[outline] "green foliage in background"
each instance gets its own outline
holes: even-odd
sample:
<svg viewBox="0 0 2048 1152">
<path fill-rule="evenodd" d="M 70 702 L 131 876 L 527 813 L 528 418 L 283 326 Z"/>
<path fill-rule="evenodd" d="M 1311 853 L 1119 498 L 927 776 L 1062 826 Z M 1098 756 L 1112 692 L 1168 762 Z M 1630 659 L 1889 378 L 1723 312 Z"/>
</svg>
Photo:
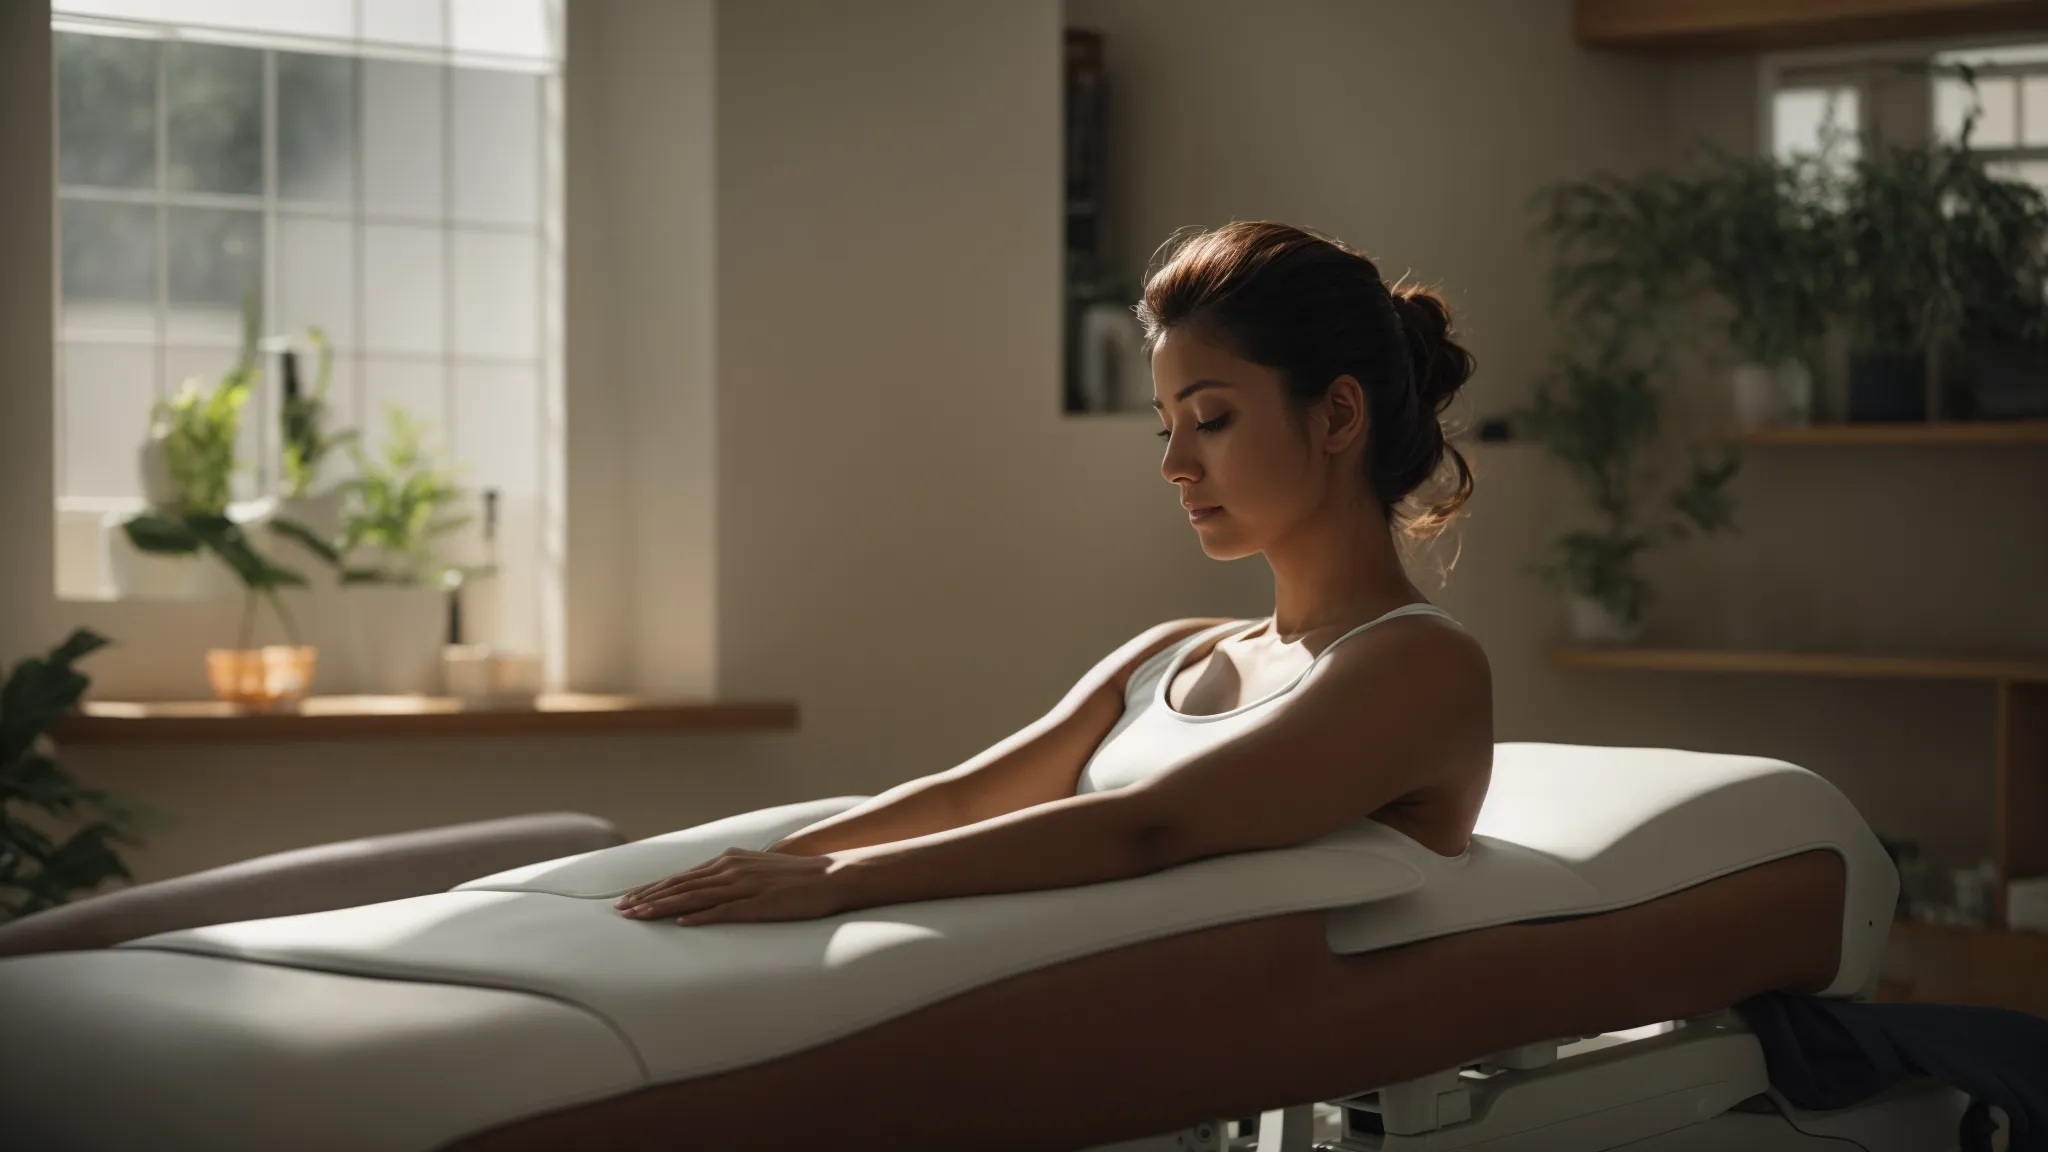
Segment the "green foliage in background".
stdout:
<svg viewBox="0 0 2048 1152">
<path fill-rule="evenodd" d="M 427 444 L 424 427 L 398 405 L 385 404 L 387 429 L 381 454 L 375 458 L 352 441 L 348 446 L 358 474 L 339 486 L 346 496 L 339 539 L 325 540 L 304 525 L 288 520 L 273 521 L 272 527 L 318 555 L 338 571 L 344 583 L 451 587 L 484 570 L 450 565 L 440 556 L 439 543 L 474 519 L 457 509 L 466 496 L 456 468 L 443 462 L 440 448 Z"/>
<path fill-rule="evenodd" d="M 1659 434 L 1664 400 L 1649 370 L 1613 353 L 1589 359 L 1568 359 L 1538 386 L 1534 402 L 1518 415 L 1519 426 L 1561 463 L 1585 491 L 1594 512 L 1595 526 L 1568 531 L 1551 542 L 1544 558 L 1529 569 L 1549 584 L 1597 601 L 1627 624 L 1639 622 L 1653 591 L 1637 567 L 1644 554 L 1661 545 L 1733 527 L 1733 509 L 1727 487 L 1738 470 L 1739 460 L 1731 454 L 1709 459 L 1696 449 L 1684 476 L 1658 499 L 1645 497 L 1662 486 Z"/>
<path fill-rule="evenodd" d="M 1835 235 L 1833 205 L 1839 191 L 1830 155 L 1804 156 L 1789 160 L 1742 157 L 1715 150 L 1707 154 L 1701 174 L 1691 180 L 1690 214 L 1681 221 L 1699 289 L 1719 300 L 1728 310 L 1727 339 L 1742 359 L 1769 367 L 1795 360 L 1810 364 L 1841 298 L 1846 272 Z"/>
<path fill-rule="evenodd" d="M 1849 322 L 1852 342 L 1859 351 L 1891 355 L 1919 355 L 1955 333 L 1962 309 L 1949 264 L 1949 225 L 1945 210 L 1946 195 L 1958 158 L 1949 148 L 1907 148 L 1894 146 L 1875 149 L 1855 160 L 1836 225 L 1837 241 L 1849 264 L 1840 310 Z"/>
<path fill-rule="evenodd" d="M 103 637 L 81 628 L 43 656 L 21 660 L 0 686 L 0 919 L 19 917 L 64 903 L 75 896 L 93 892 L 107 880 L 132 878 L 116 847 L 137 845 L 136 832 L 146 820 L 141 811 L 105 792 L 80 785 L 56 763 L 44 733 L 51 723 L 74 707 L 89 684 L 88 678 L 73 668 L 74 662 L 108 643 Z M 70 825 L 69 835 L 52 834 L 52 827 Z"/>
<path fill-rule="evenodd" d="M 1946 150 L 1943 197 L 1946 217 L 1946 269 L 1956 308 L 1958 335 L 1966 345 L 2048 348 L 2048 232 L 2048 199 L 2031 183 L 1995 175 L 1975 159 L 1971 145 L 1982 108 L 1974 105 L 1966 116 L 1959 142 Z M 1964 66 L 1955 70 L 1975 94 L 1974 70 Z"/>
<path fill-rule="evenodd" d="M 298 642 L 296 626 L 278 590 L 306 584 L 302 574 L 269 560 L 227 514 L 242 407 L 260 376 L 256 337 L 257 307 L 252 293 L 243 304 L 243 344 L 236 364 L 210 392 L 189 380 L 171 404 L 158 406 L 158 423 L 167 465 L 177 490 L 174 505 L 139 514 L 122 524 L 127 538 L 140 551 L 162 555 L 190 556 L 205 551 L 217 556 L 241 580 L 246 594 L 239 646 L 249 647 L 258 597 L 270 603 L 293 644 Z"/>
<path fill-rule="evenodd" d="M 156 510 L 170 516 L 224 516 L 230 500 L 234 476 L 239 469 L 236 454 L 242 412 L 260 375 L 256 346 L 258 317 L 253 292 L 244 302 L 242 347 L 233 368 L 209 389 L 197 378 L 186 380 L 172 396 L 158 400 L 153 407 L 149 435 L 161 444 L 165 463 L 175 491 L 173 506 Z"/>
<path fill-rule="evenodd" d="M 1655 168 L 1632 178 L 1610 173 L 1544 188 L 1535 199 L 1537 235 L 1553 246 L 1550 304 L 1564 328 L 1559 359 L 1514 423 L 1563 465 L 1587 496 L 1594 522 L 1558 535 L 1529 570 L 1547 583 L 1599 603 L 1624 624 L 1639 623 L 1653 593 L 1640 567 L 1647 552 L 1697 533 L 1732 528 L 1733 512 L 1728 486 L 1740 467 L 1733 453 L 1710 458 L 1697 446 L 1682 478 L 1666 488 L 1663 381 L 1671 355 L 1690 344 L 1679 320 L 1704 291 L 1733 295 L 1731 329 L 1762 346 L 1796 345 L 1800 319 L 1760 315 L 1781 308 L 1796 287 L 1751 276 L 1736 267 L 1732 254 L 1782 222 L 1783 209 L 1772 200 L 1786 190 L 1776 176 L 1724 161 L 1693 177 Z M 1751 211 L 1742 221 L 1723 218 L 1737 204 Z"/>
<path fill-rule="evenodd" d="M 1672 307 L 1688 293 L 1696 261 L 1693 245 L 1700 190 L 1695 185 L 1661 168 L 1630 177 L 1602 171 L 1584 180 L 1559 183 L 1539 191 L 1534 199 L 1537 235 L 1552 246 L 1553 258 L 1548 277 L 1553 313 L 1582 338 L 1607 348 L 1656 349 L 1669 338 L 1662 330 Z"/>
<path fill-rule="evenodd" d="M 1657 167 L 1630 177 L 1604 171 L 1584 180 L 1556 184 L 1537 193 L 1537 231 L 1553 248 L 1550 285 L 1553 308 L 1581 340 L 1652 356 L 1689 345 L 1690 333 L 1672 322 L 1703 297 L 1717 300 L 1727 309 L 1726 336 L 1742 358 L 1769 365 L 1810 355 L 1840 298 L 1844 272 L 1831 204 L 1840 193 L 1825 156 L 1783 160 L 1739 157 L 1711 148 L 1697 154 L 1684 175 Z"/>
<path fill-rule="evenodd" d="M 332 451 L 354 441 L 358 433 L 352 429 L 327 434 L 324 427 L 328 413 L 327 395 L 332 369 L 332 351 L 324 331 L 318 327 L 308 329 L 308 338 L 314 349 L 317 367 L 313 389 L 295 396 L 285 396 L 282 401 L 281 420 L 283 436 L 282 462 L 286 497 L 307 497 L 322 464 Z"/>
</svg>

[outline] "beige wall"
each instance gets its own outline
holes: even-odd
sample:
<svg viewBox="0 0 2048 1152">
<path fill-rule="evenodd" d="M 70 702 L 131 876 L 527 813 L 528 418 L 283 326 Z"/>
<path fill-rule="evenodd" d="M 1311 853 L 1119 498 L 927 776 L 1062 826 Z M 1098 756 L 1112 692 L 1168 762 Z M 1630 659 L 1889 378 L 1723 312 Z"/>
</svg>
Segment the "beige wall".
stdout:
<svg viewBox="0 0 2048 1152">
<path fill-rule="evenodd" d="M 596 811 L 640 835 L 762 803 L 872 789 L 959 761 L 1037 715 L 1097 657 L 1153 621 L 1194 613 L 1261 614 L 1271 585 L 1259 560 L 1219 565 L 1201 556 L 1158 473 L 1150 416 L 1063 417 L 1057 409 L 1059 6 L 916 0 L 751 0 L 720 5 L 574 0 L 569 82 L 568 661 L 580 687 L 692 686 L 799 701 L 803 730 L 778 736 L 70 752 L 66 758 L 94 780 L 140 794 L 180 820 L 136 860 L 150 877 L 294 844 L 551 806 Z M 1571 48 L 1564 0 L 1428 5 L 1097 0 L 1083 10 L 1113 32 L 1125 250 L 1142 255 L 1172 227 L 1265 214 L 1330 228 L 1448 290 L 1481 360 L 1475 412 L 1524 397 L 1551 341 L 1523 202 L 1540 182 L 1664 157 L 1675 126 L 1743 123 L 1746 67 L 1679 69 Z M 1697 640 L 2043 646 L 2039 510 L 1995 498 L 2043 488 L 2040 463 L 2012 454 L 1812 453 L 1759 459 L 1746 479 L 1743 541 L 1671 558 L 1657 632 Z M 1834 776 L 1876 823 L 1975 850 L 1989 781 L 1989 694 L 1960 687 L 1559 674 L 1540 659 L 1560 614 L 1518 569 L 1569 508 L 1570 494 L 1530 448 L 1480 448 L 1480 492 L 1444 602 L 1488 644 L 1499 684 L 1501 736 L 1689 746 L 1784 755 Z M 6 11 L 0 155 L 31 157 L 1 173 L 0 350 L 14 383 L 0 392 L 8 539 L 48 540 L 47 75 L 40 14 Z M 0 652 L 45 641 L 82 613 L 49 601 L 46 559 L 0 565 Z"/>
</svg>

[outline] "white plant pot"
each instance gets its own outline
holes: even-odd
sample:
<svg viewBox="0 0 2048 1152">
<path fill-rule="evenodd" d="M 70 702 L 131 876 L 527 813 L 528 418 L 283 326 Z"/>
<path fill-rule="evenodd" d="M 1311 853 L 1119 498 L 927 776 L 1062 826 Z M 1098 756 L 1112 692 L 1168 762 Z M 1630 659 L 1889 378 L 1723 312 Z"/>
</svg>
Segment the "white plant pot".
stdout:
<svg viewBox="0 0 2048 1152">
<path fill-rule="evenodd" d="M 273 518 L 295 521 L 305 526 L 322 539 L 331 541 L 340 534 L 346 494 L 339 490 L 331 490 L 316 496 L 281 497 L 275 502 Z M 294 544 L 289 544 L 301 553 L 305 550 Z"/>
<path fill-rule="evenodd" d="M 1629 623 L 1598 601 L 1589 597 L 1574 595 L 1567 600 L 1569 631 L 1574 642 L 1587 645 L 1626 645 L 1634 642 L 1641 634 L 1641 622 Z"/>
<path fill-rule="evenodd" d="M 347 626 L 346 648 L 351 682 L 356 691 L 380 695 L 438 695 L 442 692 L 440 654 L 446 632 L 446 595 L 435 589 L 409 586 L 353 585 L 341 588 L 339 596 Z"/>
<path fill-rule="evenodd" d="M 1783 362 L 1776 367 L 1775 374 L 1781 401 L 1781 420 L 1788 425 L 1804 426 L 1813 422 L 1814 384 L 1811 371 L 1804 361 L 1795 359 Z"/>
<path fill-rule="evenodd" d="M 1735 419 L 1739 428 L 1750 429 L 1771 426 L 1779 423 L 1782 406 L 1775 375 L 1771 368 L 1757 363 L 1742 363 L 1731 369 L 1730 380 Z"/>
<path fill-rule="evenodd" d="M 1736 422 L 1740 428 L 1749 429 L 1786 425 L 1804 425 L 1812 422 L 1813 384 L 1810 370 L 1801 360 L 1791 359 L 1772 366 L 1751 362 L 1736 365 L 1730 372 L 1731 394 Z"/>
<path fill-rule="evenodd" d="M 163 440 L 150 436 L 138 448 L 138 472 L 146 502 L 153 508 L 167 508 L 178 504 L 178 491 L 168 467 Z"/>
<path fill-rule="evenodd" d="M 242 588 L 236 575 L 212 553 L 204 550 L 190 555 L 169 555 L 146 552 L 133 546 L 122 526 L 133 514 L 125 512 L 109 513 L 101 518 L 102 570 L 105 574 L 108 592 L 115 598 L 191 600 L 229 599 L 241 596 Z"/>
</svg>

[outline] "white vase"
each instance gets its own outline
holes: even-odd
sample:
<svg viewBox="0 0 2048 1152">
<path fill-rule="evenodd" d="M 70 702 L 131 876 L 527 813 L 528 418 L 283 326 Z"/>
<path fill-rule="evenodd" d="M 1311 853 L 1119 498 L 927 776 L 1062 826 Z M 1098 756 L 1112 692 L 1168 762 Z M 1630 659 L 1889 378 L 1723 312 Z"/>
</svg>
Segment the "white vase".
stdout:
<svg viewBox="0 0 2048 1152">
<path fill-rule="evenodd" d="M 149 437 L 139 446 L 137 459 L 138 473 L 145 499 L 151 508 L 168 508 L 178 505 L 179 491 L 169 471 L 163 439 Z"/>
<path fill-rule="evenodd" d="M 348 681 L 356 692 L 379 695 L 440 695 L 442 688 L 440 653 L 446 633 L 446 595 L 437 589 L 398 585 L 353 585 L 343 587 L 339 594 L 348 634 L 344 649 L 348 664 Z"/>
<path fill-rule="evenodd" d="M 1099 303 L 1086 308 L 1079 319 L 1078 350 L 1078 377 L 1085 411 L 1142 411 L 1151 392 L 1150 362 L 1143 343 L 1143 331 L 1128 305 Z"/>
<path fill-rule="evenodd" d="M 1731 369 L 1730 380 L 1735 419 L 1738 426 L 1746 430 L 1779 424 L 1782 405 L 1775 372 L 1769 367 L 1760 363 L 1744 362 Z"/>
<path fill-rule="evenodd" d="M 305 526 L 321 539 L 331 541 L 340 534 L 346 493 L 336 489 L 314 496 L 278 497 L 272 514 L 274 518 L 294 521 Z"/>
<path fill-rule="evenodd" d="M 242 588 L 235 574 L 212 552 L 205 550 L 186 555 L 152 553 L 136 548 L 122 527 L 133 513 L 112 511 L 101 518 L 102 569 L 109 594 L 116 599 L 156 599 L 189 600 L 229 599 L 241 595 Z"/>
<path fill-rule="evenodd" d="M 1736 365 L 1730 372 L 1731 392 L 1736 423 L 1743 429 L 1788 425 L 1804 425 L 1812 422 L 1813 386 L 1811 373 L 1804 362 L 1795 358 L 1771 366 L 1751 361 Z"/>
<path fill-rule="evenodd" d="M 1775 373 L 1781 403 L 1780 418 L 1786 425 L 1807 426 L 1813 421 L 1814 385 L 1811 371 L 1803 360 L 1791 359 L 1778 364 Z"/>
<path fill-rule="evenodd" d="M 1567 602 L 1569 630 L 1574 642 L 1589 645 L 1624 645 L 1632 643 L 1641 635 L 1641 621 L 1629 622 L 1597 600 L 1587 596 L 1571 595 Z"/>
</svg>

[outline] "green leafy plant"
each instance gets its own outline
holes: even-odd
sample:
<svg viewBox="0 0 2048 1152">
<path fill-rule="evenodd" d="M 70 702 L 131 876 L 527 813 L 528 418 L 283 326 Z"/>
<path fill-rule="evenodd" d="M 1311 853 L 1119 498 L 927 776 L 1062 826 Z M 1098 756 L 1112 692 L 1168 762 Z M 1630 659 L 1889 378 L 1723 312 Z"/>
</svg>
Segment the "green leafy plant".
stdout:
<svg viewBox="0 0 2048 1152">
<path fill-rule="evenodd" d="M 1683 222 L 1702 288 L 1728 306 L 1727 339 L 1745 360 L 1769 366 L 1793 360 L 1809 361 L 1841 300 L 1845 269 L 1838 249 L 1834 208 L 1841 191 L 1830 154 L 1790 158 L 1744 158 L 1717 151 L 1710 154 L 1689 198 L 1693 218 Z"/>
<path fill-rule="evenodd" d="M 242 348 L 234 367 L 209 389 L 197 378 L 187 379 L 172 396 L 159 399 L 152 407 L 150 437 L 160 444 L 173 493 L 170 505 L 155 510 L 166 515 L 225 516 L 234 477 L 240 467 L 235 454 L 243 410 L 260 375 L 256 352 L 256 310 L 253 296 L 244 303 Z"/>
<path fill-rule="evenodd" d="M 316 358 L 315 384 L 310 392 L 300 392 L 288 387 L 281 403 L 282 461 L 286 497 L 307 496 L 323 462 L 337 448 L 355 441 L 358 433 L 351 429 L 328 434 L 324 428 L 328 412 L 327 395 L 332 369 L 332 349 L 324 331 L 317 327 L 308 328 L 308 338 Z"/>
<path fill-rule="evenodd" d="M 1696 533 L 1731 528 L 1734 514 L 1728 487 L 1740 464 L 1732 453 L 1714 457 L 1695 445 L 1685 475 L 1671 483 L 1664 474 L 1663 380 L 1671 354 L 1691 344 L 1688 309 L 1707 291 L 1726 294 L 1734 306 L 1731 336 L 1772 351 L 1797 344 L 1807 322 L 1757 316 L 1807 289 L 1734 268 L 1736 252 L 1803 221 L 1787 209 L 1788 178 L 1775 167 L 1754 167 L 1722 156 L 1701 174 L 1687 176 L 1656 168 L 1631 177 L 1609 173 L 1549 187 L 1538 193 L 1536 233 L 1555 247 L 1550 279 L 1552 309 L 1565 328 L 1559 360 L 1514 423 L 1562 464 L 1589 499 L 1594 523 L 1557 536 L 1528 570 L 1547 583 L 1598 603 L 1625 625 L 1637 624 L 1654 594 L 1640 567 L 1647 553 Z M 1738 204 L 1748 215 L 1731 223 L 1723 215 Z"/>
<path fill-rule="evenodd" d="M 169 506 L 155 507 L 123 523 L 124 534 L 138 550 L 154 554 L 190 556 L 209 551 L 235 573 L 246 591 L 239 646 L 248 648 L 253 633 L 258 597 L 269 602 L 294 645 L 299 641 L 296 627 L 279 593 L 281 588 L 305 585 L 303 576 L 266 558 L 227 513 L 233 475 L 239 467 L 235 457 L 242 408 L 260 375 L 256 337 L 257 313 L 253 295 L 244 300 L 242 347 L 236 363 L 210 391 L 189 380 L 171 401 L 157 404 L 156 421 L 175 495 Z"/>
<path fill-rule="evenodd" d="M 358 474 L 340 485 L 346 496 L 339 539 L 323 539 L 304 525 L 287 520 L 273 521 L 272 528 L 302 544 L 338 570 L 343 582 L 448 587 L 481 570 L 448 565 L 440 555 L 439 542 L 471 521 L 471 515 L 454 510 L 465 495 L 457 468 L 443 462 L 440 448 L 427 443 L 424 427 L 398 405 L 384 405 L 387 429 L 380 457 L 373 457 L 357 444 L 348 445 Z"/>
<path fill-rule="evenodd" d="M 2048 344 L 2048 302 L 2044 302 L 2044 282 L 2048 282 L 2048 199 L 2033 185 L 1996 176 L 1977 163 L 1957 163 L 1949 180 L 1949 232 L 1947 253 L 1956 297 L 1957 333 L 1965 344 L 2003 344 L 2038 348 Z"/>
<path fill-rule="evenodd" d="M 132 878 L 116 847 L 139 844 L 135 836 L 144 819 L 141 811 L 103 791 L 79 785 L 55 760 L 45 732 L 52 722 L 73 708 L 90 683 L 72 664 L 108 643 L 102 636 L 80 628 L 44 656 L 20 660 L 0 687 L 0 918 L 25 916 L 93 891 L 107 880 Z M 54 838 L 48 829 L 57 824 L 75 825 L 66 837 Z"/>
<path fill-rule="evenodd" d="M 1552 310 L 1583 338 L 1607 347 L 1654 348 L 1669 343 L 1670 334 L 1662 331 L 1671 312 L 1695 290 L 1697 226 L 1703 192 L 1698 184 L 1658 167 L 1631 177 L 1603 171 L 1584 180 L 1559 183 L 1540 190 L 1532 201 L 1537 212 L 1536 233 L 1553 247 L 1549 284 Z"/>
<path fill-rule="evenodd" d="M 1727 486 L 1739 469 L 1739 459 L 1731 454 L 1714 459 L 1695 446 L 1687 472 L 1658 499 L 1646 501 L 1642 493 L 1663 488 L 1659 443 L 1663 400 L 1647 368 L 1631 364 L 1613 349 L 1597 356 L 1568 359 L 1538 386 L 1533 402 L 1517 416 L 1520 426 L 1562 464 L 1583 489 L 1594 511 L 1595 524 L 1560 535 L 1529 570 L 1550 584 L 1596 601 L 1625 624 L 1638 624 L 1653 594 L 1639 563 L 1648 551 L 1698 533 L 1712 533 L 1732 527 L 1733 509 Z"/>
<path fill-rule="evenodd" d="M 1849 261 L 1844 303 L 1854 345 L 1861 352 L 1892 356 L 1918 356 L 1955 333 L 1962 309 L 1950 252 L 1950 227 L 1945 210 L 1947 193 L 1956 173 L 1954 153 L 1947 148 L 1891 146 L 1873 149 L 1855 160 L 1836 228 L 1836 243 Z"/>
</svg>

